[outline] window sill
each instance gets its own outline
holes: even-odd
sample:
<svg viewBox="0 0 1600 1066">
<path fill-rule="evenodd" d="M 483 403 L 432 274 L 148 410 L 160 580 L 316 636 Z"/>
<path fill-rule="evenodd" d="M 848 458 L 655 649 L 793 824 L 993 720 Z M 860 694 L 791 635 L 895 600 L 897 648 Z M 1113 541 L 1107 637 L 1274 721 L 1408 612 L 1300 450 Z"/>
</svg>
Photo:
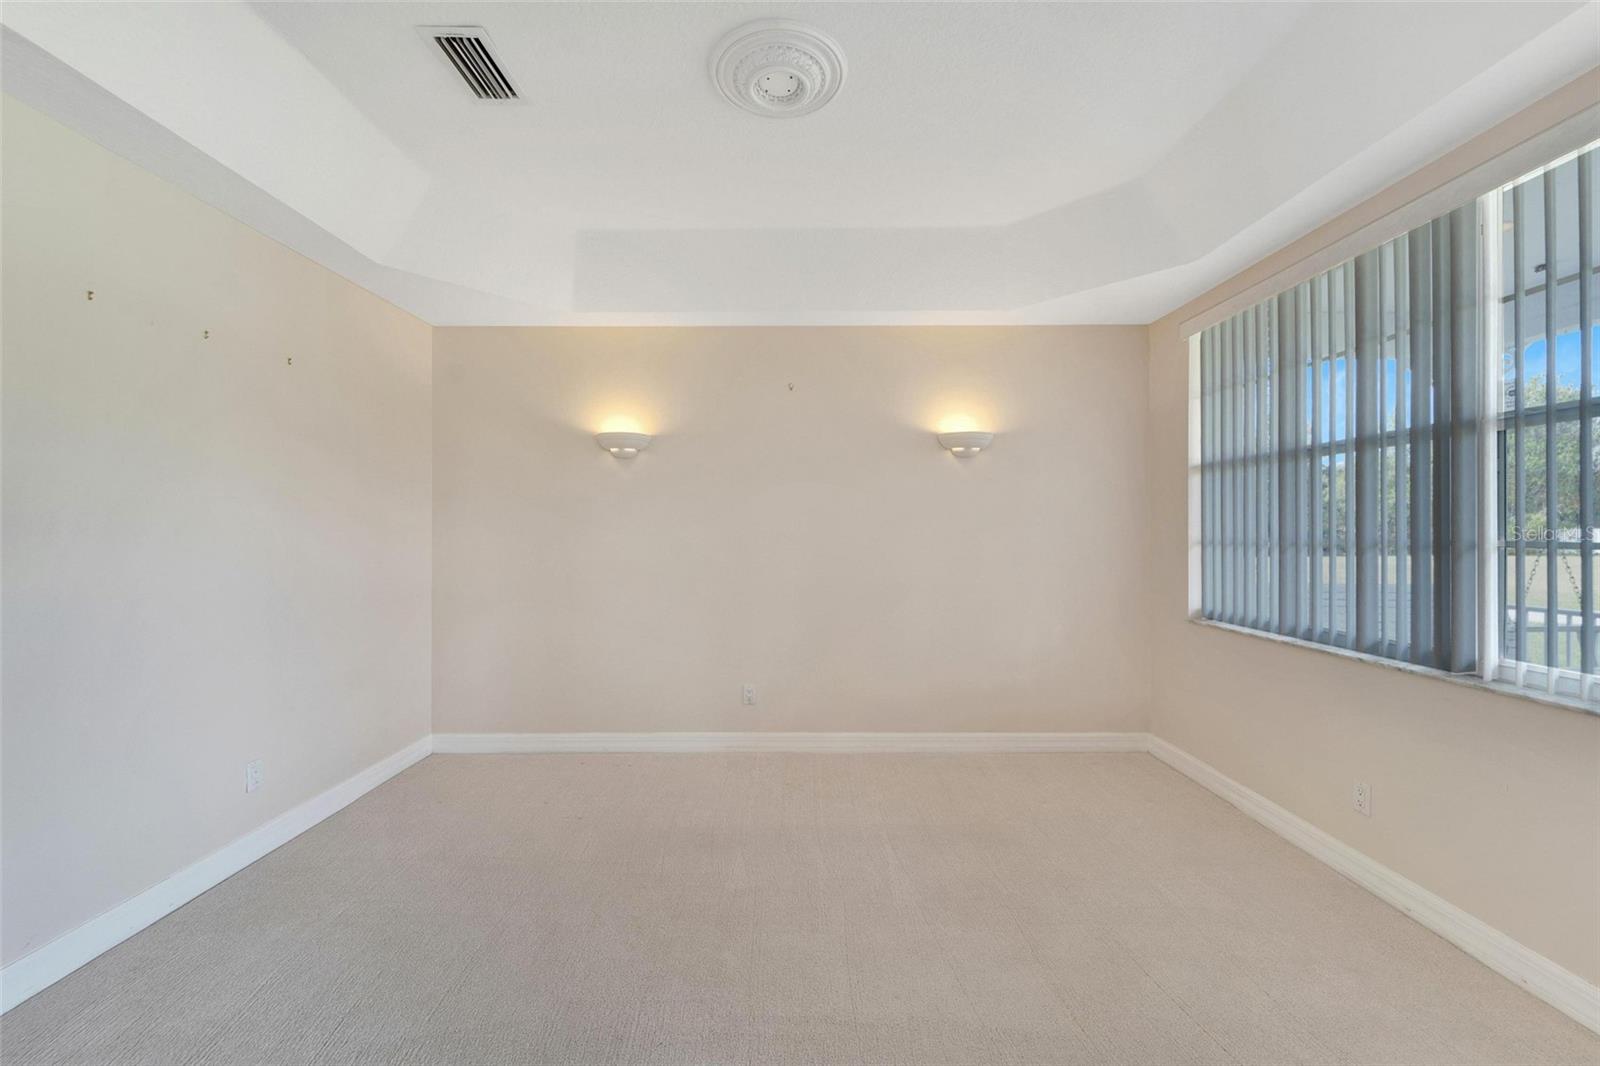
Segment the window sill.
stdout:
<svg viewBox="0 0 1600 1066">
<path fill-rule="evenodd" d="M 1520 687 L 1503 681 L 1491 681 L 1475 676 L 1455 674 L 1429 667 L 1385 658 L 1347 649 L 1199 617 L 1189 617 L 1188 623 L 1206 628 L 1255 638 L 1278 644 L 1324 653 L 1382 668 L 1443 681 L 1458 685 L 1589 715 L 1600 717 L 1600 708 L 1576 699 Z"/>
</svg>

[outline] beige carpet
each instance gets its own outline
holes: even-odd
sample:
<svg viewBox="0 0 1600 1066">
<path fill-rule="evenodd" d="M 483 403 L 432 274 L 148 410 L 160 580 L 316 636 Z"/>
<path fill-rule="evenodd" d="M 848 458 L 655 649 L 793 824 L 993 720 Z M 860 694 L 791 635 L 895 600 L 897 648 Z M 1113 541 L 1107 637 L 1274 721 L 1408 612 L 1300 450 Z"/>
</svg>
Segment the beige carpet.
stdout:
<svg viewBox="0 0 1600 1066">
<path fill-rule="evenodd" d="M 705 1062 L 1022 1063 L 1588 1063 L 1600 1061 L 1600 1040 L 1146 755 L 668 755 L 434 756 L 7 1015 L 0 1023 L 0 1054 L 7 1066 L 29 1063 L 518 1063 Z"/>
</svg>

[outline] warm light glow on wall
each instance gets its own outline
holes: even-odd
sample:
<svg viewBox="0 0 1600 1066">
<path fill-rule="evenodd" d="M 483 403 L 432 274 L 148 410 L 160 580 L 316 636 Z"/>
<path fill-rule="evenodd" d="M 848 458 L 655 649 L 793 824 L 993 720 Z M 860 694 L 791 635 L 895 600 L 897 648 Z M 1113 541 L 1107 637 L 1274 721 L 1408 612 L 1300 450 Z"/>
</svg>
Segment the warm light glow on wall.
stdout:
<svg viewBox="0 0 1600 1066">
<path fill-rule="evenodd" d="M 1002 429 L 1004 420 L 991 401 L 981 383 L 975 383 L 968 385 L 949 385 L 918 397 L 915 402 L 916 424 L 935 433 L 986 431 L 992 432 Z"/>
<path fill-rule="evenodd" d="M 975 418 L 966 414 L 945 415 L 939 419 L 936 432 L 941 433 L 951 433 L 977 431 L 985 427 L 980 426 Z"/>
<path fill-rule="evenodd" d="M 596 428 L 596 433 L 645 433 L 649 432 L 639 419 L 631 416 L 614 414 L 604 417 Z"/>
</svg>

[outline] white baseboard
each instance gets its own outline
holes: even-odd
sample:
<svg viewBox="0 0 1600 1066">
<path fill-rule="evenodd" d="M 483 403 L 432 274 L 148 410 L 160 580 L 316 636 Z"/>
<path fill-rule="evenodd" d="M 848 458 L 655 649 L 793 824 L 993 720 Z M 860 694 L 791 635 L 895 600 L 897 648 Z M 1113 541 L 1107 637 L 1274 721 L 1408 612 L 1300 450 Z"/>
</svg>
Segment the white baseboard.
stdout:
<svg viewBox="0 0 1600 1066">
<path fill-rule="evenodd" d="M 1149 740 L 1149 753 L 1224 799 L 1255 820 L 1447 940 L 1489 967 L 1590 1029 L 1600 1033 L 1600 988 L 1357 850 L 1165 740 L 1152 736 Z"/>
<path fill-rule="evenodd" d="M 708 752 L 969 753 L 994 752 L 1145 752 L 1149 746 L 1146 733 L 962 733 L 682 732 L 649 732 L 645 733 L 532 733 L 434 734 L 433 752 L 449 754 L 585 752 L 589 753 Z"/>
<path fill-rule="evenodd" d="M 431 753 L 431 737 L 426 736 L 283 814 L 143 892 L 43 946 L 0 970 L 0 1012 L 5 1012 L 140 931 L 333 814 Z"/>
</svg>

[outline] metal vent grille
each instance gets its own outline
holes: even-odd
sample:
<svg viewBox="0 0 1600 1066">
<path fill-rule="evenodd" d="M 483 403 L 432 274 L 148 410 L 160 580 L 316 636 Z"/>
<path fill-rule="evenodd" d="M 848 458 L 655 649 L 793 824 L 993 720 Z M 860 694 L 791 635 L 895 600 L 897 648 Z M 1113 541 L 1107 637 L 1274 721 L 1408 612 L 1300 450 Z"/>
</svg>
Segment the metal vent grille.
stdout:
<svg viewBox="0 0 1600 1066">
<path fill-rule="evenodd" d="M 520 98 L 517 90 L 489 49 L 488 42 L 480 28 L 472 27 L 428 28 L 427 33 L 476 97 L 482 100 L 514 100 Z"/>
</svg>

